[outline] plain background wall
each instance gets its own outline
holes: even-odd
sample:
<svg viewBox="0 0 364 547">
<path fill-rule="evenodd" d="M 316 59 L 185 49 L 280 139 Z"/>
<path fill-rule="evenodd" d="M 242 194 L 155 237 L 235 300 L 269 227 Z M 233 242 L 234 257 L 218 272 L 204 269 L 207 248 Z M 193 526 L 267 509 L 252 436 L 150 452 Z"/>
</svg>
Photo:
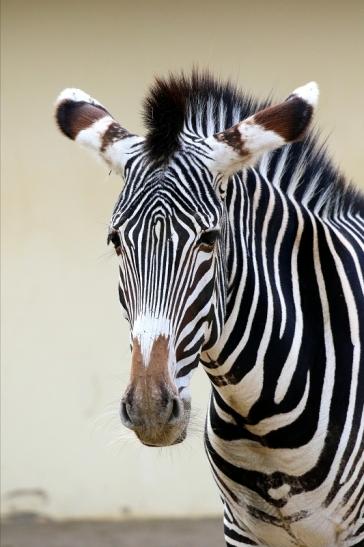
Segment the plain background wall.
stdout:
<svg viewBox="0 0 364 547">
<path fill-rule="evenodd" d="M 364 3 L 360 1 L 264 1 L 120 1 L 30 1 L 9 0 L 2 3 L 2 85 L 3 281 L 3 320 L 2 511 L 35 511 L 54 517 L 212 514 L 220 511 L 220 503 L 203 450 L 201 434 L 208 391 L 207 381 L 199 370 L 193 381 L 193 400 L 198 418 L 189 439 L 178 447 L 162 450 L 145 449 L 120 426 L 117 415 L 119 398 L 127 382 L 129 365 L 128 332 L 120 314 L 117 296 L 117 262 L 105 244 L 109 217 L 122 182 L 57 132 L 53 118 L 53 102 L 63 87 L 81 87 L 105 104 L 128 129 L 142 134 L 141 102 L 154 76 L 198 64 L 264 97 L 273 90 L 276 98 L 286 97 L 295 87 L 315 78 L 321 85 L 321 102 L 316 121 L 328 138 L 329 150 L 348 177 L 363 183 L 363 120 L 364 72 L 363 37 Z"/>
</svg>

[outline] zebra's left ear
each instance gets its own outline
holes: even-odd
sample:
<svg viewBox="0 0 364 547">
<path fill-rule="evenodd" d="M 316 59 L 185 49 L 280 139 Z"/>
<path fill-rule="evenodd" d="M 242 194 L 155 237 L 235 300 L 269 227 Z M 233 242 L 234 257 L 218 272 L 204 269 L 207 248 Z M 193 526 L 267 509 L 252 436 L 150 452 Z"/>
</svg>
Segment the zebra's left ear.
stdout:
<svg viewBox="0 0 364 547">
<path fill-rule="evenodd" d="M 122 173 L 125 164 L 132 148 L 137 142 L 145 140 L 130 133 L 117 122 L 109 113 L 103 105 L 81 90 L 72 88 L 67 88 L 59 95 L 55 107 L 55 114 L 57 125 L 63 134 L 90 150 L 105 161 L 109 167 L 117 173 Z"/>
<path fill-rule="evenodd" d="M 277 105 L 264 109 L 226 130 L 206 139 L 207 144 L 212 148 L 215 167 L 218 172 L 230 175 L 246 166 L 252 166 L 263 153 L 303 138 L 311 122 L 314 110 L 318 102 L 319 90 L 316 82 L 311 82 L 298 88 L 283 102 Z"/>
</svg>

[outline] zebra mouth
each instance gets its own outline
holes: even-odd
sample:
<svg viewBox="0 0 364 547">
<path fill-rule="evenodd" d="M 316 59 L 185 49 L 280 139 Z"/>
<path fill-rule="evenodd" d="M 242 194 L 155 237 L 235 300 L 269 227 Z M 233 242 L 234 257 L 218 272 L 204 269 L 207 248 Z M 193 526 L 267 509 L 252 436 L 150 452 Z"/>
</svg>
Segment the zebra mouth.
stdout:
<svg viewBox="0 0 364 547">
<path fill-rule="evenodd" d="M 135 430 L 136 435 L 141 443 L 145 446 L 153 448 L 160 448 L 172 446 L 182 443 L 186 438 L 187 434 L 188 420 L 186 416 L 182 424 L 163 430 L 152 435 L 148 435 L 145 430 L 139 431 Z"/>
<path fill-rule="evenodd" d="M 144 446 L 155 448 L 165 448 L 169 446 L 174 446 L 181 443 L 186 437 L 186 435 L 182 436 L 181 436 L 178 438 L 173 442 L 169 444 L 151 444 L 141 441 Z"/>
</svg>

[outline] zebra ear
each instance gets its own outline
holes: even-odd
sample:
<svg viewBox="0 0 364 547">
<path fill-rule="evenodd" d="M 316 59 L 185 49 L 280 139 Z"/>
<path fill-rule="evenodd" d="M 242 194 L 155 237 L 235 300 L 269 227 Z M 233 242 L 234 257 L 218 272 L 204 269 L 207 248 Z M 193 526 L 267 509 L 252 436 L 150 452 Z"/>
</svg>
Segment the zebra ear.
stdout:
<svg viewBox="0 0 364 547">
<path fill-rule="evenodd" d="M 213 158 L 218 171 L 230 175 L 246 166 L 251 166 L 256 162 L 260 155 L 266 152 L 303 138 L 311 122 L 314 110 L 318 102 L 319 90 L 316 82 L 311 82 L 293 91 L 285 101 L 277 105 L 262 110 L 234 126 L 207 139 L 208 143 L 213 148 Z"/>
<path fill-rule="evenodd" d="M 55 107 L 55 115 L 58 126 L 62 133 L 71 139 L 88 148 L 99 157 L 103 159 L 111 169 L 118 173 L 122 172 L 131 146 L 137 140 L 144 140 L 131 134 L 118 123 L 100 103 L 79 89 L 64 89 L 57 99 Z"/>
</svg>

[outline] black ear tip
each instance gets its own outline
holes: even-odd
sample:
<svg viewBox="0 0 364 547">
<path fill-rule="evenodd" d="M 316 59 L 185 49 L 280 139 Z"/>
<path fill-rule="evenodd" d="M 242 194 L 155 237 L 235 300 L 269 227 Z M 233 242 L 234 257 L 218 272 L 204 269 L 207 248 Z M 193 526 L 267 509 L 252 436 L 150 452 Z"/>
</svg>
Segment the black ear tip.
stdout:
<svg viewBox="0 0 364 547">
<path fill-rule="evenodd" d="M 56 122 L 61 132 L 73 141 L 76 135 L 74 131 L 74 124 L 72 121 L 76 112 L 77 108 L 79 107 L 79 103 L 73 102 L 75 101 L 65 99 L 57 105 L 55 114 Z"/>
<path fill-rule="evenodd" d="M 294 141 L 301 140 L 305 135 L 307 131 L 310 126 L 313 116 L 314 110 L 313 106 L 302 99 L 298 97 L 294 97 L 292 101 L 294 105 L 293 112 L 291 132 L 292 130 L 289 140 Z"/>
</svg>

